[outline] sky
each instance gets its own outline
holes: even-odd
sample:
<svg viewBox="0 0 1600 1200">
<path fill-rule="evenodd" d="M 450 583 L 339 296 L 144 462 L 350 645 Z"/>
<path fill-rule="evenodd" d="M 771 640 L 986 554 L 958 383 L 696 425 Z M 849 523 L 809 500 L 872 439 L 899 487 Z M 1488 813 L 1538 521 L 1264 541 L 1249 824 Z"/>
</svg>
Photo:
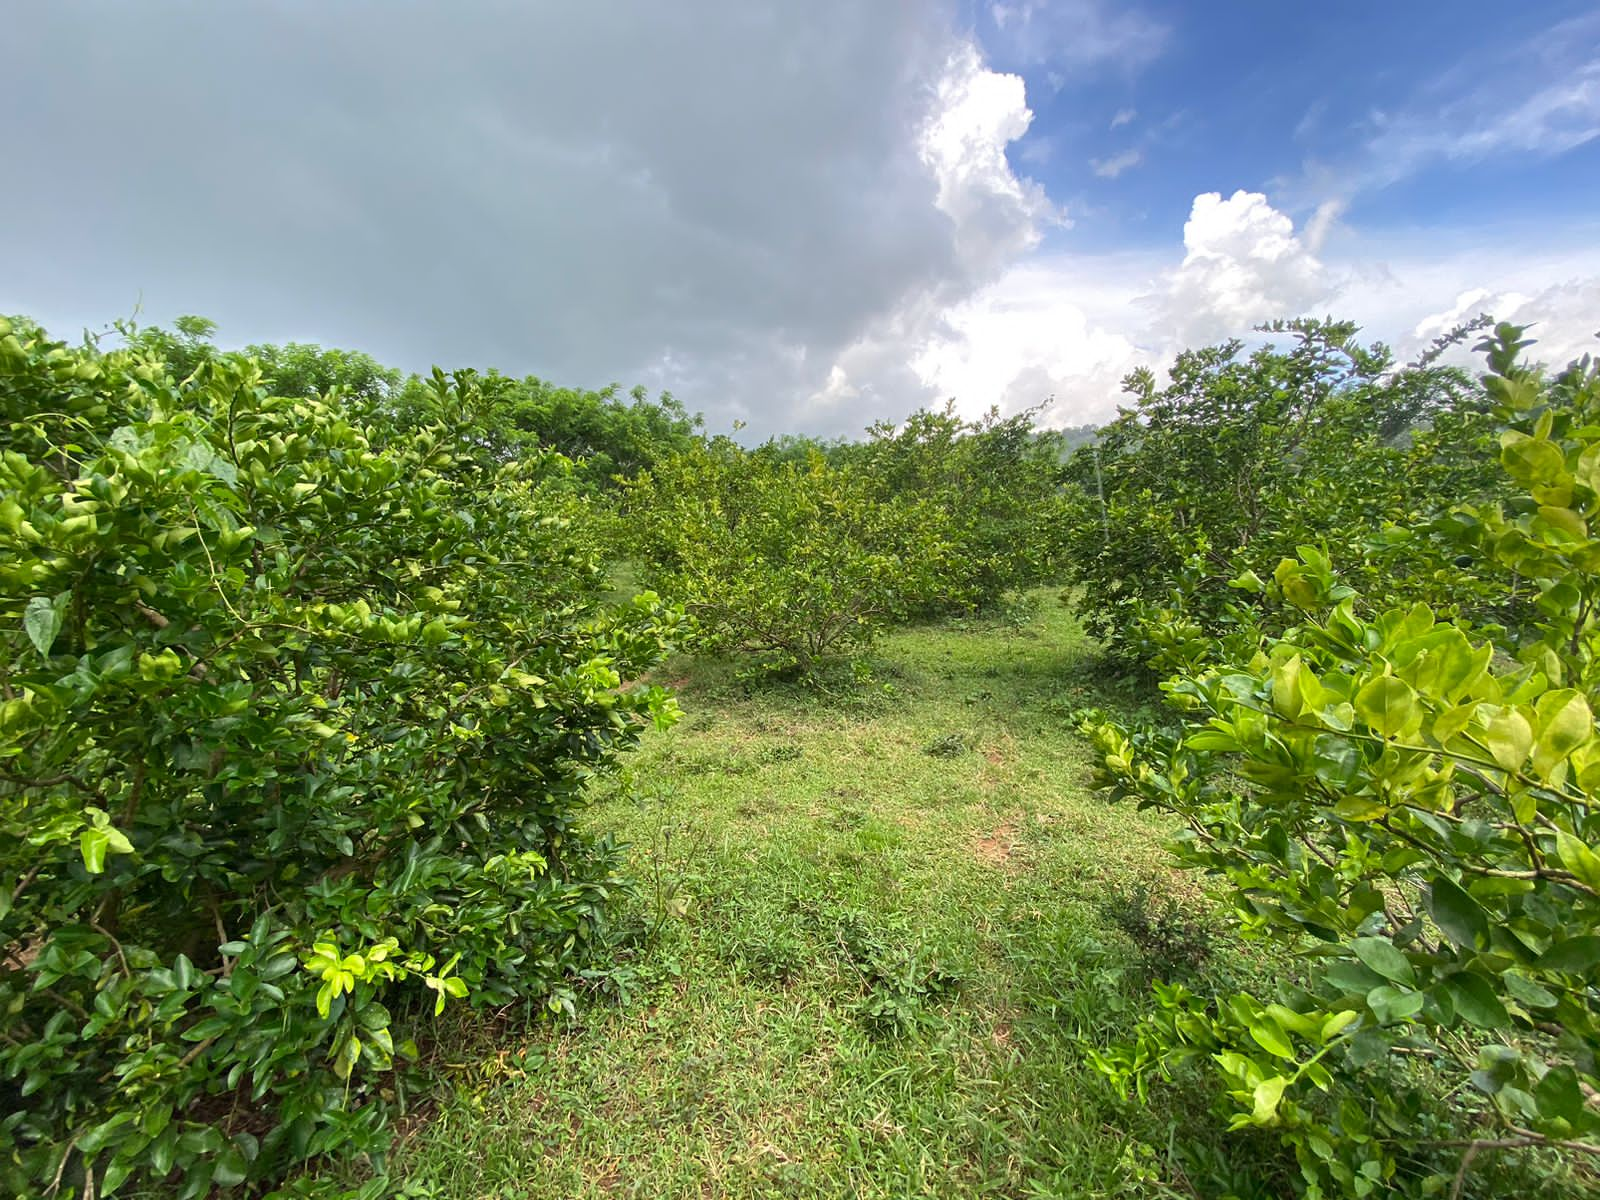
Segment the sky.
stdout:
<svg viewBox="0 0 1600 1200">
<path fill-rule="evenodd" d="M 1566 0 L 1503 3 L 1031 0 L 683 0 L 670 4 L 359 0 L 227 4 L 60 0 L 12 7 L 1 46 L 0 311 L 33 315 L 63 338 L 131 316 L 151 325 L 191 312 L 216 320 L 221 344 L 298 340 L 360 350 L 407 370 L 475 365 L 577 385 L 668 388 L 714 432 L 848 434 L 952 397 L 962 412 L 1039 410 L 1045 425 L 1097 423 L 1115 414 L 1125 373 L 1283 316 L 1346 316 L 1405 357 L 1478 311 L 1534 326 L 1538 355 L 1556 363 L 1591 349 L 1600 326 L 1600 8 Z"/>
</svg>

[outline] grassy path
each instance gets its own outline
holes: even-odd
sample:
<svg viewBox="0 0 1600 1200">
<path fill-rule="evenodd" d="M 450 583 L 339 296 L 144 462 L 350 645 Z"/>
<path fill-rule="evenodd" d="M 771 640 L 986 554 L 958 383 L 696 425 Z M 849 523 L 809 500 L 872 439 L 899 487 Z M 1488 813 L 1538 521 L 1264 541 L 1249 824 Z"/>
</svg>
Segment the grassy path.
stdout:
<svg viewBox="0 0 1600 1200">
<path fill-rule="evenodd" d="M 455 1094 L 401 1145 L 396 1165 L 411 1195 L 462 1198 L 617 1196 L 1071 1196 L 1162 1194 L 1073 1046 L 1076 1035 L 1122 1028 L 1143 980 L 1100 906 L 1115 888 L 1160 872 L 1159 830 L 1132 811 L 1086 794 L 1087 752 L 1065 719 L 1086 646 L 1070 615 L 1047 593 L 1027 618 L 1013 622 L 912 630 L 884 642 L 879 676 L 895 694 L 843 707 L 793 692 L 743 689 L 724 669 L 689 665 L 674 680 L 688 716 L 676 730 L 652 736 L 631 764 L 629 785 L 591 811 L 591 826 L 629 841 L 643 888 L 637 945 L 620 978 L 633 993 L 625 1005 L 592 1005 L 574 1022 L 505 1041 L 486 1032 L 455 1049 Z M 1161 1114 L 1145 1113 L 1141 1136 L 1164 1138 Z"/>
</svg>

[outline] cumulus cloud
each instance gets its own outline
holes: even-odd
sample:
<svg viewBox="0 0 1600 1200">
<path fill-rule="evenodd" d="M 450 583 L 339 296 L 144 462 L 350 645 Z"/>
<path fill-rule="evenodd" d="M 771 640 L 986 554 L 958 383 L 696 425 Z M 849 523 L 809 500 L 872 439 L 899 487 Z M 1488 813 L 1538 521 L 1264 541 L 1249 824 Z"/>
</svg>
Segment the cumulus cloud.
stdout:
<svg viewBox="0 0 1600 1200">
<path fill-rule="evenodd" d="M 1264 319 L 1301 313 L 1325 303 L 1337 289 L 1337 280 L 1296 234 L 1292 220 L 1269 203 L 1263 194 L 1239 190 L 1225 200 L 1219 192 L 1197 195 L 1183 229 L 1184 259 L 1167 279 L 1157 302 L 1161 320 L 1183 344 L 1206 342 L 1235 335 Z"/>
<path fill-rule="evenodd" d="M 1132 123 L 1138 115 L 1136 110 L 1132 108 L 1122 108 L 1115 113 L 1110 122 L 1108 128 L 1114 130 L 1124 125 Z"/>
<path fill-rule="evenodd" d="M 1403 230 L 1382 239 L 1343 226 L 1338 204 L 1317 211 L 1302 231 L 1262 193 L 1199 194 L 1181 231 L 1174 230 L 1171 248 L 1112 255 L 1049 254 L 1030 258 L 955 308 L 921 345 L 912 362 L 920 379 L 939 395 L 956 397 L 963 412 L 976 415 L 995 403 L 1008 413 L 1051 399 L 1043 420 L 1058 427 L 1108 419 L 1122 399 L 1118 383 L 1136 365 L 1164 371 L 1180 350 L 1231 338 L 1253 339 L 1256 325 L 1278 317 L 1335 315 L 1359 321 L 1367 338 L 1388 341 L 1403 360 L 1412 358 L 1439 334 L 1481 311 L 1534 326 L 1535 356 L 1556 364 L 1600 349 L 1600 238 L 1592 227 L 1566 230 L 1465 230 L 1449 239 Z M 1472 361 L 1465 350 L 1455 360 Z"/>
<path fill-rule="evenodd" d="M 1343 277 L 1322 263 L 1284 215 L 1263 194 L 1239 191 L 1227 198 L 1211 192 L 1195 197 L 1178 249 L 1118 255 L 1055 255 L 1023 263 L 955 309 L 914 360 L 918 375 L 941 393 L 958 397 L 964 412 L 976 413 L 995 403 L 1009 413 L 1049 400 L 1044 423 L 1059 426 L 1109 419 L 1122 399 L 1119 381 L 1136 366 L 1166 367 L 1181 348 L 1250 334 L 1261 321 L 1309 313 L 1339 294 Z M 1336 214 L 1330 210 L 1321 221 L 1330 226 Z"/>
<path fill-rule="evenodd" d="M 1052 207 L 1041 185 L 1017 178 L 1006 159 L 1006 145 L 1021 138 L 1032 121 L 1021 77 L 987 70 L 975 47 L 967 44 L 952 54 L 937 88 L 934 112 L 918 138 L 921 155 L 937 182 L 936 207 L 950 219 L 955 247 L 963 262 L 979 276 L 997 264 L 1005 264 L 1038 244 L 1041 221 L 1064 219 Z"/>
<path fill-rule="evenodd" d="M 1129 371 L 1158 357 L 1159 347 L 1137 341 L 1139 291 L 1149 284 L 1138 259 L 1054 256 L 1021 265 L 949 313 L 939 333 L 922 346 L 912 363 L 921 381 L 940 396 L 955 399 L 961 412 L 973 417 L 996 405 L 1008 414 L 1044 404 L 1041 423 L 1052 426 L 1073 425 L 1114 415 L 1121 380 Z"/>
</svg>

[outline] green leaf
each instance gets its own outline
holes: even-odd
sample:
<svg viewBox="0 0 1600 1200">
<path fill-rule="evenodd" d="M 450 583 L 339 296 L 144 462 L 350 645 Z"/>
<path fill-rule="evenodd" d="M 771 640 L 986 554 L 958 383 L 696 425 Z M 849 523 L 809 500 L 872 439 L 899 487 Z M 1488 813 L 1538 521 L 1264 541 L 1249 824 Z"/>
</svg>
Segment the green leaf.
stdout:
<svg viewBox="0 0 1600 1200">
<path fill-rule="evenodd" d="M 1490 935 L 1488 916 L 1484 909 L 1458 885 L 1446 877 L 1441 876 L 1434 879 L 1428 893 L 1427 906 L 1431 917 L 1448 939 L 1455 945 L 1469 949 L 1480 949 L 1488 946 Z"/>
<path fill-rule="evenodd" d="M 1501 461 L 1513 478 L 1526 485 L 1549 482 L 1564 474 L 1565 460 L 1560 449 L 1548 440 L 1531 438 L 1516 430 L 1509 430 L 1501 435 L 1502 448 Z"/>
<path fill-rule="evenodd" d="M 1583 841 L 1563 830 L 1558 830 L 1555 835 L 1557 854 L 1563 866 L 1591 889 L 1600 891 L 1600 858 Z"/>
<path fill-rule="evenodd" d="M 1415 984 L 1415 974 L 1409 959 L 1387 939 L 1375 937 L 1355 938 L 1350 945 L 1361 962 L 1388 980 L 1410 986 Z"/>
<path fill-rule="evenodd" d="M 1364 996 L 1374 988 L 1383 985 L 1383 978 L 1369 968 L 1360 963 L 1347 960 L 1337 960 L 1328 966 L 1324 973 L 1324 978 L 1348 996 Z"/>
<path fill-rule="evenodd" d="M 1266 1125 L 1275 1122 L 1283 1094 L 1290 1082 L 1289 1078 L 1282 1076 L 1275 1076 L 1264 1080 L 1254 1088 L 1252 1095 L 1253 1109 L 1250 1119 L 1253 1124 Z"/>
<path fill-rule="evenodd" d="M 1276 1056 L 1293 1062 L 1295 1057 L 1293 1046 L 1276 1022 L 1263 1015 L 1249 1023 L 1248 1030 L 1252 1038 L 1265 1049 Z"/>
<path fill-rule="evenodd" d="M 1429 732 L 1436 743 L 1443 745 L 1467 728 L 1476 713 L 1478 706 L 1478 701 L 1470 701 L 1438 713 L 1434 718 Z"/>
<path fill-rule="evenodd" d="M 1372 680 L 1355 695 L 1354 704 L 1356 712 L 1373 731 L 1385 737 L 1396 737 L 1420 727 L 1423 711 L 1411 686 L 1395 676 L 1381 676 Z"/>
<path fill-rule="evenodd" d="M 1352 1008 L 1329 1014 L 1322 1023 L 1316 1039 L 1321 1042 L 1327 1042 L 1360 1019 L 1360 1013 Z"/>
<path fill-rule="evenodd" d="M 248 1166 L 242 1154 L 235 1148 L 230 1147 L 224 1155 L 217 1160 L 212 1178 L 213 1183 L 224 1188 L 229 1188 L 242 1182 L 248 1177 Z"/>
<path fill-rule="evenodd" d="M 1253 570 L 1247 570 L 1238 576 L 1228 581 L 1228 587 L 1256 594 L 1265 593 L 1266 585 Z"/>
<path fill-rule="evenodd" d="M 1356 821 L 1368 821 L 1377 820 L 1388 814 L 1389 808 L 1375 797 L 1364 795 L 1347 795 L 1339 798 L 1333 807 L 1334 814 L 1343 820 Z"/>
<path fill-rule="evenodd" d="M 1386 1025 L 1409 1019 L 1421 1011 L 1425 998 L 1424 993 L 1417 991 L 1404 991 L 1385 985 L 1372 990 L 1366 997 L 1367 1004 L 1379 1022 Z"/>
<path fill-rule="evenodd" d="M 107 830 L 100 828 L 91 828 L 83 831 L 79 839 L 81 856 L 85 869 L 91 874 L 103 873 L 107 849 L 110 839 Z"/>
<path fill-rule="evenodd" d="M 1587 974 L 1600 963 L 1600 935 L 1581 935 L 1562 940 L 1551 946 L 1537 961 L 1536 965 L 1539 970 L 1581 975 Z"/>
<path fill-rule="evenodd" d="M 1277 712 L 1291 720 L 1299 716 L 1306 706 L 1299 687 L 1303 661 L 1297 653 L 1273 668 L 1272 675 L 1272 701 Z"/>
<path fill-rule="evenodd" d="M 1445 978 L 1443 985 L 1458 1016 L 1472 1025 L 1489 1029 L 1502 1028 L 1509 1024 L 1509 1015 L 1488 980 L 1473 972 L 1461 972 Z"/>
<path fill-rule="evenodd" d="M 1331 788 L 1340 789 L 1349 788 L 1356 780 L 1361 763 L 1360 752 L 1351 740 L 1331 734 L 1320 734 L 1313 740 L 1311 761 L 1314 773 L 1319 781 Z"/>
<path fill-rule="evenodd" d="M 1593 715 L 1583 695 L 1573 689 L 1564 689 L 1543 695 L 1537 703 L 1535 713 L 1539 731 L 1533 752 L 1533 768 L 1540 776 L 1546 776 L 1574 750 L 1595 735 Z"/>
<path fill-rule="evenodd" d="M 1582 1088 L 1577 1074 L 1573 1067 L 1565 1064 L 1550 1068 L 1534 1089 L 1533 1094 L 1539 1108 L 1541 1117 L 1564 1121 L 1573 1126 L 1579 1125 L 1587 1116 Z"/>
<path fill-rule="evenodd" d="M 1555 1007 L 1558 1002 L 1558 996 L 1514 969 L 1502 973 L 1501 979 L 1508 993 L 1521 1004 L 1529 1008 L 1541 1009 Z"/>
<path fill-rule="evenodd" d="M 1519 770 L 1525 762 L 1534 742 L 1533 729 L 1527 719 L 1513 708 L 1505 707 L 1489 720 L 1485 734 L 1485 743 L 1496 762 L 1504 769 L 1510 771 Z"/>
<path fill-rule="evenodd" d="M 28 603 L 24 611 L 24 628 L 27 636 L 41 656 L 48 657 L 52 645 L 62 627 L 64 606 L 43 596 L 35 596 Z"/>
</svg>

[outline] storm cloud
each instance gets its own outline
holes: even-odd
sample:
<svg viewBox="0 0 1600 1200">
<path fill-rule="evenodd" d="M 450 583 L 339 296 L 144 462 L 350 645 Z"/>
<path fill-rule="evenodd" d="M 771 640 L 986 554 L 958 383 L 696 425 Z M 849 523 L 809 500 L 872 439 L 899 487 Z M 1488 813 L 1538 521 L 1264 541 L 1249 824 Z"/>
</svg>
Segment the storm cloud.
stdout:
<svg viewBox="0 0 1600 1200">
<path fill-rule="evenodd" d="M 683 5 L 56 3 L 15 8 L 0 56 L 0 100 L 11 117 L 3 170 L 7 209 L 0 309 L 37 314 L 62 335 L 141 309 L 147 321 L 193 311 L 218 320 L 223 343 L 295 338 L 356 347 L 408 369 L 474 364 L 594 386 L 612 380 L 670 388 L 718 427 L 737 417 L 764 433 L 804 423 L 827 432 L 859 428 L 874 415 L 899 415 L 933 393 L 903 362 L 880 364 L 843 406 L 829 401 L 844 368 L 887 329 L 921 338 L 948 308 L 999 277 L 1051 218 L 1041 190 L 1012 176 L 1003 148 L 1029 124 L 1020 78 L 990 73 L 942 5 L 825 0 L 804 5 L 714 1 Z"/>
</svg>

